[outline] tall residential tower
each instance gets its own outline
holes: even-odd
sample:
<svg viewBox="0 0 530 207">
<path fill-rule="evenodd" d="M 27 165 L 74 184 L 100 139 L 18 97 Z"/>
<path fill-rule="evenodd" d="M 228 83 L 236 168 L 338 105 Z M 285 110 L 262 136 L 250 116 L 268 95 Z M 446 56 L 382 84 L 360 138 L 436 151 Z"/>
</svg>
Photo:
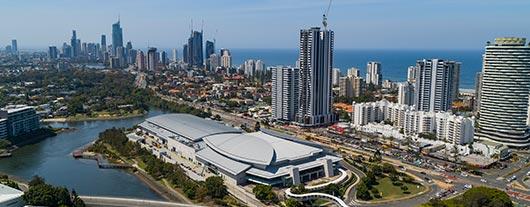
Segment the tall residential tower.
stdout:
<svg viewBox="0 0 530 207">
<path fill-rule="evenodd" d="M 477 137 L 480 139 L 484 139 L 493 141 L 513 147 L 526 147 L 530 146 L 530 137 L 528 116 L 530 87 L 530 45 L 526 45 L 526 38 L 496 38 L 494 43 L 489 43 L 486 45 L 483 63 L 482 80 L 481 85 L 479 115 Z"/>
<path fill-rule="evenodd" d="M 318 27 L 314 27 L 309 29 L 302 29 L 300 32 L 300 53 L 299 58 L 300 66 L 299 103 L 299 107 L 296 119 L 299 124 L 303 126 L 316 126 L 330 124 L 335 120 L 335 116 L 332 110 L 333 97 L 332 92 L 332 78 L 333 56 L 334 32 L 326 29 L 322 30 Z"/>
</svg>

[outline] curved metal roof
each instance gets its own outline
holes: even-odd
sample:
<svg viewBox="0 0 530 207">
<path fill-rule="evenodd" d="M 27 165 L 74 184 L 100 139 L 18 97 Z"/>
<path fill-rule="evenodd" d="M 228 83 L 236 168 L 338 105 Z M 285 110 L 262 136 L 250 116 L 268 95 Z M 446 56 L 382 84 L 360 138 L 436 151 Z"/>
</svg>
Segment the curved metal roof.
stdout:
<svg viewBox="0 0 530 207">
<path fill-rule="evenodd" d="M 267 142 L 263 140 L 253 136 L 249 136 L 245 134 L 217 134 L 219 135 L 214 135 L 204 138 L 204 142 L 211 148 L 217 152 L 225 156 L 229 157 L 233 159 L 238 160 L 249 163 L 263 165 L 268 165 L 272 162 L 274 154 L 274 150 L 272 146 Z"/>
<path fill-rule="evenodd" d="M 173 133 L 194 141 L 198 141 L 207 136 L 218 134 L 230 133 L 234 133 L 238 134 L 242 131 L 231 127 L 229 127 L 212 120 L 209 120 L 188 114 L 180 114 L 176 113 L 174 114 L 166 114 L 153 117 L 146 119 L 147 122 L 162 128 Z"/>
</svg>

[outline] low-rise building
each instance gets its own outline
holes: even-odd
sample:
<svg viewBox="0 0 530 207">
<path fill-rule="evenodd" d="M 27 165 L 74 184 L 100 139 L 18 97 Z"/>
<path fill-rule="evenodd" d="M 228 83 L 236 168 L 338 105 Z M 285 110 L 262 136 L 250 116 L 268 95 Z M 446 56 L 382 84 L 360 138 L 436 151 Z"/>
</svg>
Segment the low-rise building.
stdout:
<svg viewBox="0 0 530 207">
<path fill-rule="evenodd" d="M 473 119 L 454 115 L 449 112 L 433 112 L 417 111 L 414 106 L 410 106 L 402 104 L 392 103 L 384 99 L 380 101 L 367 103 L 353 103 L 353 125 L 360 129 L 364 126 L 370 123 L 378 123 L 382 122 L 389 123 L 398 129 L 402 130 L 402 133 L 407 136 L 414 136 L 424 134 L 434 134 L 434 139 L 454 144 L 463 145 L 473 141 L 474 133 L 474 123 Z"/>
<path fill-rule="evenodd" d="M 192 115 L 184 114 L 167 114 L 150 118 L 138 125 L 140 131 L 145 136 L 155 140 L 160 148 L 176 154 L 217 173 L 226 180 L 234 184 L 256 183 L 274 186 L 287 186 L 301 183 L 324 177 L 330 177 L 335 175 L 341 158 L 327 153 L 322 148 L 299 141 L 287 135 L 266 130 L 252 133 L 243 133 L 241 130 L 226 126 L 215 121 L 203 119 Z"/>
</svg>

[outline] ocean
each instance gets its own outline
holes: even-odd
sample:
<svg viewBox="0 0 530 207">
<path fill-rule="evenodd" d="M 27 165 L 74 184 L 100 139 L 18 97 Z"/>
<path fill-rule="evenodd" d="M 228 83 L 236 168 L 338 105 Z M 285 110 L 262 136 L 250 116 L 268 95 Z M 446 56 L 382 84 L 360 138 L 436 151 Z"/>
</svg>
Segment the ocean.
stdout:
<svg viewBox="0 0 530 207">
<path fill-rule="evenodd" d="M 376 61 L 381 62 L 382 66 L 383 80 L 388 79 L 394 81 L 405 81 L 407 74 L 407 68 L 415 63 L 418 59 L 432 59 L 436 58 L 440 59 L 457 61 L 462 63 L 460 75 L 460 88 L 467 89 L 474 89 L 475 74 L 481 71 L 483 50 L 376 50 L 336 49 L 334 56 L 334 67 L 339 68 L 344 76 L 349 68 L 354 67 L 359 68 L 363 77 L 365 74 L 367 61 Z M 298 55 L 298 49 L 231 49 L 234 65 L 239 65 L 248 59 L 260 59 L 264 61 L 267 67 L 270 66 L 282 65 L 287 66 L 289 65 L 294 66 Z"/>
</svg>

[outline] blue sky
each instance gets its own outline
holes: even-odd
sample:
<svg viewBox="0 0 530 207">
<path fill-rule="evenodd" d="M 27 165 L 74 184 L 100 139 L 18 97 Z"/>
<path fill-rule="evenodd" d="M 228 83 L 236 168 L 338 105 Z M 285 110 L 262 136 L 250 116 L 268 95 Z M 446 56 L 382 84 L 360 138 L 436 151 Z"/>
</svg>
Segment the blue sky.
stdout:
<svg viewBox="0 0 530 207">
<path fill-rule="evenodd" d="M 148 45 L 164 48 L 181 47 L 189 33 L 192 18 L 196 29 L 200 29 L 201 21 L 204 21 L 205 39 L 217 38 L 218 47 L 237 48 L 298 48 L 299 28 L 321 25 L 321 16 L 327 5 L 327 0 L 89 0 L 0 0 L 0 47 L 9 44 L 12 38 L 16 38 L 20 48 L 45 47 L 49 45 L 59 45 L 69 40 L 72 29 L 77 29 L 78 37 L 85 41 L 99 41 L 99 36 L 103 33 L 110 37 L 111 25 L 120 14 L 125 40 L 131 40 L 134 47 L 144 47 Z M 329 27 L 335 31 L 335 48 L 390 49 L 481 49 L 485 42 L 499 36 L 515 36 L 530 37 L 530 1 L 525 0 L 334 0 L 329 17 Z"/>
</svg>

